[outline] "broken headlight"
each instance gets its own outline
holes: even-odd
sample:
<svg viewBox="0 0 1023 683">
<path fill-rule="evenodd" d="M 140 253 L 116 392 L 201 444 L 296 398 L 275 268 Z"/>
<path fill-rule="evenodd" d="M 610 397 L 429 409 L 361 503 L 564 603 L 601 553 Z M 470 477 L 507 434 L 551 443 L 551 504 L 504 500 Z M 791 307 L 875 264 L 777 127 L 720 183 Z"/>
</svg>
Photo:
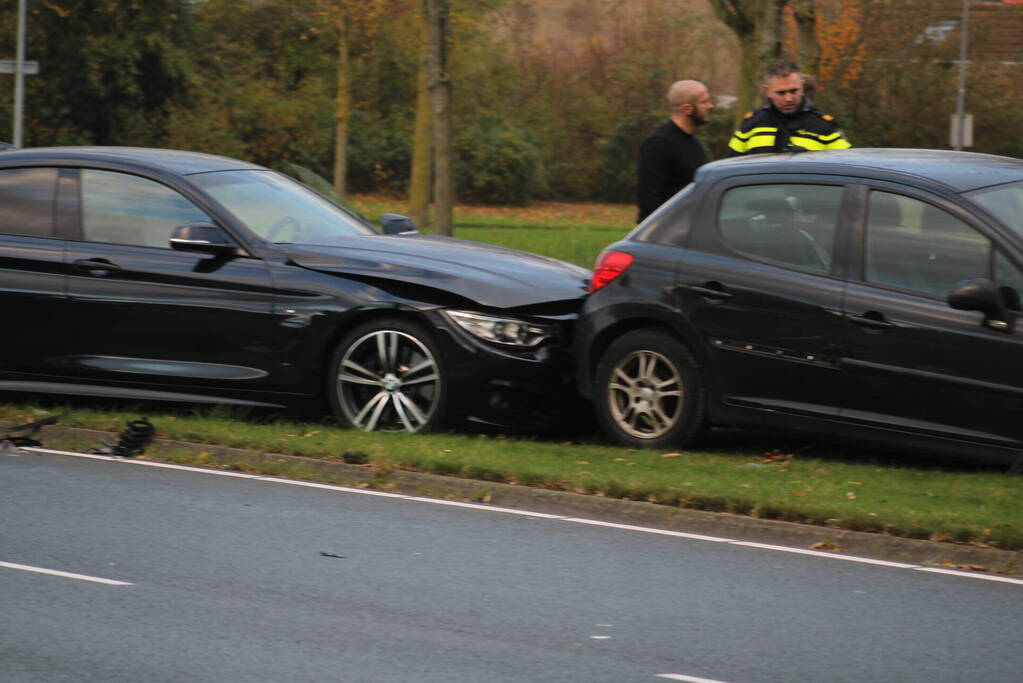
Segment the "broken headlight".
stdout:
<svg viewBox="0 0 1023 683">
<path fill-rule="evenodd" d="M 516 318 L 487 315 L 465 311 L 444 310 L 446 316 L 472 335 L 487 342 L 523 348 L 535 347 L 554 333 L 550 326 L 525 321 Z"/>
</svg>

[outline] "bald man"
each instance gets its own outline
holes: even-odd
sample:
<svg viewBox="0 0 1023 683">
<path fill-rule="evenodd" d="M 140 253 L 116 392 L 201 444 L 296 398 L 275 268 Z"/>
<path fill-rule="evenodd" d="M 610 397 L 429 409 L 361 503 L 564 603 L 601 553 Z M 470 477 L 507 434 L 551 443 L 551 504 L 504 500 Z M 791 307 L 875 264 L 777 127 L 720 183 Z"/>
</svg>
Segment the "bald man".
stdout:
<svg viewBox="0 0 1023 683">
<path fill-rule="evenodd" d="M 657 128 L 641 145 L 638 163 L 638 221 L 642 221 L 658 207 L 677 192 L 690 183 L 698 167 L 707 162 L 704 148 L 694 134 L 697 127 L 707 122 L 711 111 L 715 106 L 706 87 L 702 83 L 692 80 L 683 80 L 672 83 L 667 94 L 667 99 L 670 119 Z"/>
</svg>

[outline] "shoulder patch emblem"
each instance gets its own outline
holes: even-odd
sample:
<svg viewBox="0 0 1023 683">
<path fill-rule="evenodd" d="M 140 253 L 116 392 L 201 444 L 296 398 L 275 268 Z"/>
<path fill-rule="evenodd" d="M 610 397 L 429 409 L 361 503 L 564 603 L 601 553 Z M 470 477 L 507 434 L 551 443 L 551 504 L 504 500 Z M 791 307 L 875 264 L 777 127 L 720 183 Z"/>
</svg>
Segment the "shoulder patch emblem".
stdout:
<svg viewBox="0 0 1023 683">
<path fill-rule="evenodd" d="M 826 121 L 833 121 L 834 119 L 833 115 L 827 114 L 822 114 L 822 119 Z"/>
<path fill-rule="evenodd" d="M 753 114 L 753 113 L 751 110 L 744 115 L 744 119 L 748 119 L 752 118 Z"/>
</svg>

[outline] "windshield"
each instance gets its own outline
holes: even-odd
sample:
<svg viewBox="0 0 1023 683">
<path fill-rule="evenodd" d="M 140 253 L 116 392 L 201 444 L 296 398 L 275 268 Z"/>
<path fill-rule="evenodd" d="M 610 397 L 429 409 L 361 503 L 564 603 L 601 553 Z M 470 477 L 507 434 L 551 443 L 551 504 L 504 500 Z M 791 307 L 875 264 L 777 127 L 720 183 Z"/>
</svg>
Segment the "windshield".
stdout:
<svg viewBox="0 0 1023 683">
<path fill-rule="evenodd" d="M 367 222 L 337 206 L 298 182 L 281 174 L 266 170 L 245 170 L 204 173 L 194 175 L 189 178 L 215 199 L 258 236 L 275 243 L 309 243 L 336 236 L 378 234 Z"/>
<path fill-rule="evenodd" d="M 1013 183 L 987 188 L 969 193 L 967 195 L 1019 235 L 1023 237 L 1023 180 Z"/>
</svg>

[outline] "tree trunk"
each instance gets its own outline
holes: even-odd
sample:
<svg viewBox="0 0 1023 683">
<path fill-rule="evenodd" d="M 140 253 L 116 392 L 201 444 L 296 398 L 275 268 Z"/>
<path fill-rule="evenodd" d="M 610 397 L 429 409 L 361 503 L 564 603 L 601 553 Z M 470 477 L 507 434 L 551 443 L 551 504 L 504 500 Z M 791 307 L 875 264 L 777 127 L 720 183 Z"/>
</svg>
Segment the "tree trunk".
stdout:
<svg viewBox="0 0 1023 683">
<path fill-rule="evenodd" d="M 409 201 L 409 214 L 418 227 L 426 227 L 429 222 L 430 187 L 431 173 L 431 106 L 429 85 L 430 81 L 428 61 L 429 55 L 428 25 L 425 19 L 422 23 L 423 28 L 417 79 L 417 91 Z"/>
<path fill-rule="evenodd" d="M 740 44 L 740 69 L 735 118 L 737 125 L 746 112 L 761 106 L 761 97 L 764 74 L 770 63 L 781 57 L 782 45 L 781 40 L 782 10 L 789 0 L 709 0 L 717 15 L 736 35 Z"/>
<path fill-rule="evenodd" d="M 349 49 L 346 25 L 342 17 L 338 22 L 337 84 L 335 122 L 335 154 L 333 174 L 333 183 L 335 188 L 343 197 L 346 193 L 347 155 L 348 132 L 351 102 L 349 59 Z"/>
<path fill-rule="evenodd" d="M 816 77 L 819 69 L 820 53 L 816 30 L 816 0 L 790 0 L 797 29 L 797 50 L 796 61 L 802 71 Z"/>
<path fill-rule="evenodd" d="M 434 174 L 435 230 L 437 234 L 451 236 L 453 231 L 453 186 L 450 113 L 451 85 L 447 69 L 447 26 L 449 18 L 450 0 L 423 0 L 428 25 L 429 41 L 429 86 L 432 115 Z"/>
</svg>

